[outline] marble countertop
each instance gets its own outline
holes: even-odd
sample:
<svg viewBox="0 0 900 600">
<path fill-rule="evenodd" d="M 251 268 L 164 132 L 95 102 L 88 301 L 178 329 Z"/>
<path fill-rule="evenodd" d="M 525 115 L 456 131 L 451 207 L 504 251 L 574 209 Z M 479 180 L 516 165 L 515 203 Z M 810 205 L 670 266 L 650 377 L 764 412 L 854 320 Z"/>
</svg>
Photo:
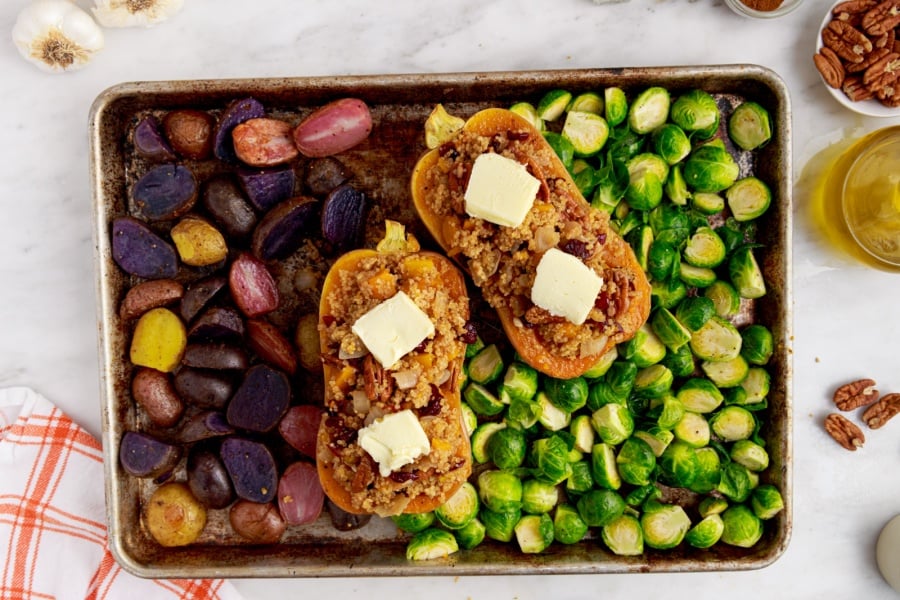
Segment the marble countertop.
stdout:
<svg viewBox="0 0 900 600">
<path fill-rule="evenodd" d="M 0 111 L 5 125 L 0 146 L 0 193 L 5 213 L 0 225 L 0 385 L 29 385 L 44 394 L 95 435 L 100 432 L 96 314 L 87 125 L 90 104 L 105 88 L 124 81 L 225 78 L 756 63 L 773 69 L 785 80 L 792 99 L 794 210 L 794 519 L 792 540 L 785 554 L 769 568 L 751 572 L 641 575 L 473 577 L 242 580 L 235 583 L 249 599 L 302 593 L 309 597 L 389 599 L 400 597 L 454 598 L 573 599 L 593 597 L 790 598 L 887 598 L 895 596 L 875 568 L 874 545 L 880 527 L 900 510 L 900 424 L 873 433 L 862 450 L 850 454 L 827 437 L 822 426 L 835 385 L 863 376 L 875 378 L 883 391 L 900 391 L 900 319 L 894 313 L 900 288 L 900 276 L 868 268 L 824 244 L 810 218 L 810 191 L 829 155 L 847 139 L 900 122 L 900 118 L 879 119 L 852 114 L 828 95 L 811 63 L 818 29 L 828 2 L 808 0 L 789 16 L 773 20 L 750 20 L 736 15 L 719 0 L 637 0 L 600 6 L 588 0 L 518 1 L 447 0 L 443 2 L 342 0 L 302 2 L 218 0 L 214 2 L 189 1 L 177 17 L 152 29 L 106 30 L 106 48 L 84 71 L 48 76 L 20 59 L 7 34 L 0 48 Z M 24 0 L 2 2 L 0 30 L 9 32 Z"/>
</svg>

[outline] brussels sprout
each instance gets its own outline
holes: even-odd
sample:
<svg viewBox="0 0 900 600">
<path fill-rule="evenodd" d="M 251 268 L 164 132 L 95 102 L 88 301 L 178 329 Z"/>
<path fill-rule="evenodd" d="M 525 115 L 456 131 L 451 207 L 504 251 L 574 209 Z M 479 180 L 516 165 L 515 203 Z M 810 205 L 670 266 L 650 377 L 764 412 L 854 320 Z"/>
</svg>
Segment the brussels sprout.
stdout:
<svg viewBox="0 0 900 600">
<path fill-rule="evenodd" d="M 636 378 L 634 388 L 635 393 L 648 398 L 654 398 L 662 396 L 670 390 L 674 379 L 672 372 L 666 367 L 660 364 L 654 364 L 639 371 Z"/>
<path fill-rule="evenodd" d="M 696 132 L 701 139 L 706 139 L 710 137 L 717 131 L 720 120 L 720 112 L 715 100 L 708 92 L 698 89 L 694 89 L 676 98 L 671 107 L 671 120 L 685 131 L 690 132 Z"/>
<path fill-rule="evenodd" d="M 651 296 L 654 306 L 663 307 L 671 310 L 682 300 L 687 296 L 687 289 L 683 281 L 678 278 L 674 278 L 667 281 L 651 281 Z M 678 267 L 680 270 L 680 262 Z"/>
<path fill-rule="evenodd" d="M 708 378 L 716 385 L 721 388 L 733 387 L 741 384 L 747 378 L 749 371 L 749 366 L 743 356 L 739 354 L 730 360 L 722 361 L 702 361 L 701 368 Z"/>
<path fill-rule="evenodd" d="M 580 452 L 587 453 L 591 451 L 595 441 L 595 432 L 591 424 L 591 420 L 589 415 L 581 414 L 574 417 L 570 424 L 569 430 L 574 441 L 574 448 Z"/>
<path fill-rule="evenodd" d="M 746 393 L 746 397 L 742 403 L 748 405 L 759 403 L 767 398 L 770 388 L 770 375 L 763 367 L 751 367 L 746 377 L 741 383 L 741 387 Z"/>
<path fill-rule="evenodd" d="M 721 461 L 718 452 L 713 448 L 708 446 L 695 450 L 698 468 L 689 489 L 694 492 L 703 494 L 711 492 L 716 489 L 720 481 L 721 475 Z"/>
<path fill-rule="evenodd" d="M 572 544 L 580 542 L 587 534 L 588 530 L 588 526 L 575 508 L 569 504 L 561 504 L 556 509 L 553 520 L 554 535 L 554 539 L 563 544 Z"/>
<path fill-rule="evenodd" d="M 649 133 L 666 122 L 669 113 L 670 103 L 670 94 L 666 89 L 658 86 L 646 89 L 637 96 L 631 105 L 628 112 L 628 123 L 631 130 L 640 135 Z"/>
<path fill-rule="evenodd" d="M 485 527 L 485 536 L 491 539 L 502 542 L 509 542 L 513 539 L 515 526 L 521 518 L 521 509 L 500 512 L 482 508 L 479 514 L 479 519 Z"/>
<path fill-rule="evenodd" d="M 752 490 L 750 502 L 753 512 L 759 518 L 763 520 L 771 519 L 784 509 L 784 500 L 779 490 L 774 486 L 770 484 L 762 484 Z"/>
<path fill-rule="evenodd" d="M 733 405 L 726 406 L 716 413 L 710 420 L 710 426 L 713 433 L 721 440 L 727 442 L 749 439 L 756 429 L 756 420 L 753 413 L 740 406 Z"/>
<path fill-rule="evenodd" d="M 565 90 L 559 89 L 555 89 L 547 92 L 539 101 L 536 108 L 538 116 L 543 120 L 552 122 L 562 116 L 572 99 L 572 94 Z"/>
<path fill-rule="evenodd" d="M 589 197 L 592 192 L 597 182 L 596 171 L 585 158 L 577 158 L 573 161 L 571 173 L 573 180 L 581 193 L 585 198 Z"/>
<path fill-rule="evenodd" d="M 423 513 L 409 513 L 392 516 L 391 518 L 395 525 L 402 531 L 410 533 L 417 533 L 427 529 L 435 522 L 435 516 L 433 512 L 425 512 Z"/>
<path fill-rule="evenodd" d="M 684 178 L 681 164 L 677 164 L 672 166 L 663 188 L 664 194 L 674 205 L 685 206 L 692 197 L 691 193 Z"/>
<path fill-rule="evenodd" d="M 601 527 L 621 516 L 624 512 L 626 505 L 622 497 L 615 491 L 607 489 L 596 489 L 583 494 L 576 503 L 577 510 L 589 527 Z"/>
<path fill-rule="evenodd" d="M 747 392 L 743 387 L 737 386 L 739 387 L 726 388 L 723 390 L 724 404 L 729 405 L 743 405 L 747 404 Z M 748 407 L 748 409 L 753 410 L 756 408 L 754 407 Z"/>
<path fill-rule="evenodd" d="M 649 153 L 642 153 L 630 159 L 626 164 L 629 175 L 629 183 L 625 191 L 625 200 L 632 209 L 647 211 L 654 208 L 661 203 L 663 192 L 663 186 L 668 176 L 669 166 L 662 158 L 655 154 Z"/>
<path fill-rule="evenodd" d="M 721 392 L 710 380 L 698 377 L 687 379 L 679 389 L 676 395 L 686 409 L 692 412 L 703 414 L 712 412 L 718 408 L 722 403 L 724 398 Z"/>
<path fill-rule="evenodd" d="M 766 365 L 769 361 L 774 351 L 774 339 L 771 330 L 764 325 L 760 324 L 752 324 L 741 330 L 742 343 L 741 353 L 750 365 Z"/>
<path fill-rule="evenodd" d="M 640 519 L 645 545 L 655 549 L 670 549 L 680 544 L 691 525 L 690 519 L 681 506 L 674 504 L 663 504 L 656 501 L 650 501 L 644 504 L 644 511 Z"/>
<path fill-rule="evenodd" d="M 541 132 L 546 142 L 548 143 L 567 170 L 571 172 L 575 154 L 575 149 L 571 141 L 564 137 L 558 132 L 545 130 Z"/>
<path fill-rule="evenodd" d="M 507 427 L 498 430 L 488 437 L 486 449 L 489 460 L 500 469 L 513 469 L 519 467 L 525 459 L 527 442 L 523 431 L 512 427 Z"/>
<path fill-rule="evenodd" d="M 460 404 L 461 414 L 464 427 L 466 434 L 471 437 L 478 425 L 478 421 L 477 416 L 467 402 L 463 401 Z"/>
<path fill-rule="evenodd" d="M 574 412 L 586 404 L 589 389 L 586 380 L 581 377 L 577 377 L 569 379 L 560 379 L 549 377 L 545 377 L 543 388 L 550 402 L 559 409 L 569 413 Z"/>
<path fill-rule="evenodd" d="M 695 369 L 694 357 L 688 344 L 675 351 L 669 349 L 660 364 L 666 365 L 676 378 L 691 376 Z"/>
<path fill-rule="evenodd" d="M 608 87 L 604 89 L 604 114 L 608 124 L 612 127 L 620 124 L 626 119 L 628 112 L 628 106 L 626 94 L 621 88 L 615 87 Z"/>
<path fill-rule="evenodd" d="M 766 286 L 762 272 L 750 247 L 745 246 L 735 250 L 728 262 L 729 273 L 731 281 L 739 295 L 743 298 L 753 299 L 763 297 L 766 292 Z"/>
<path fill-rule="evenodd" d="M 679 266 L 679 276 L 688 286 L 700 288 L 704 288 L 709 286 L 717 279 L 717 275 L 713 269 L 706 267 L 698 267 L 690 264 L 683 260 Z"/>
<path fill-rule="evenodd" d="M 752 472 L 759 472 L 765 470 L 769 465 L 769 456 L 767 451 L 760 445 L 748 439 L 735 441 L 730 452 L 730 457 L 733 461 L 742 465 Z"/>
<path fill-rule="evenodd" d="M 742 340 L 740 334 L 733 324 L 717 316 L 713 316 L 699 329 L 693 333 L 691 340 L 689 344 L 695 355 L 702 360 L 714 361 L 719 360 L 730 360 L 739 354 Z"/>
<path fill-rule="evenodd" d="M 437 520 L 448 529 L 461 529 L 477 516 L 480 507 L 478 496 L 478 492 L 470 482 L 464 482 L 448 500 L 434 510 L 434 514 Z"/>
<path fill-rule="evenodd" d="M 538 114 L 536 107 L 531 103 L 522 101 L 524 102 L 518 102 L 510 106 L 509 110 L 525 119 L 536 129 L 540 131 L 544 129 L 545 126 L 543 121 Z"/>
<path fill-rule="evenodd" d="M 591 451 L 591 472 L 594 480 L 598 486 L 612 490 L 617 490 L 621 487 L 622 481 L 617 468 L 615 451 L 612 445 L 602 442 L 594 445 Z"/>
<path fill-rule="evenodd" d="M 506 512 L 521 509 L 523 489 L 522 482 L 512 471 L 508 471 L 492 469 L 481 472 L 478 476 L 477 483 L 479 498 L 487 509 L 497 512 Z"/>
<path fill-rule="evenodd" d="M 665 355 L 666 347 L 653 331 L 649 323 L 644 323 L 635 334 L 632 339 L 620 346 L 620 355 L 626 360 L 632 361 L 636 367 L 641 368 L 647 367 L 660 361 Z"/>
<path fill-rule="evenodd" d="M 601 379 L 593 383 L 590 387 L 587 404 L 588 409 L 592 412 L 609 403 L 623 404 L 627 404 L 627 395 L 620 395 L 614 389 L 606 380 Z"/>
<path fill-rule="evenodd" d="M 443 529 L 429 528 L 415 534 L 410 540 L 407 546 L 406 553 L 407 560 L 429 560 L 439 558 L 444 558 L 458 551 L 459 547 L 456 538 L 449 532 Z"/>
<path fill-rule="evenodd" d="M 694 267 L 715 268 L 724 261 L 726 252 L 724 243 L 711 227 L 699 227 L 689 239 L 683 251 L 683 255 L 686 262 Z"/>
<path fill-rule="evenodd" d="M 538 422 L 546 429 L 550 431 L 558 431 L 567 427 L 571 421 L 571 413 L 559 408 L 551 402 L 547 393 L 540 391 L 535 398 L 540 410 L 538 418 Z"/>
<path fill-rule="evenodd" d="M 689 488 L 696 477 L 700 467 L 699 460 L 693 447 L 680 440 L 675 440 L 665 449 L 658 462 L 662 479 L 670 485 L 678 487 Z"/>
<path fill-rule="evenodd" d="M 463 527 L 453 532 L 457 540 L 460 547 L 467 550 L 474 548 L 481 544 L 486 536 L 486 527 L 477 517 L 472 519 Z"/>
<path fill-rule="evenodd" d="M 575 495 L 583 493 L 593 488 L 594 484 L 593 478 L 591 472 L 591 467 L 589 462 L 585 460 L 580 460 L 572 463 L 572 473 L 566 481 L 566 492 Z"/>
<path fill-rule="evenodd" d="M 719 485 L 715 489 L 730 500 L 737 503 L 744 502 L 749 496 L 753 488 L 753 481 L 751 480 L 750 473 L 743 465 L 735 462 L 728 462 L 722 466 Z"/>
<path fill-rule="evenodd" d="M 676 308 L 675 316 L 690 332 L 695 332 L 702 328 L 706 323 L 715 313 L 715 307 L 713 302 L 704 296 L 690 296 L 681 301 Z"/>
<path fill-rule="evenodd" d="M 572 110 L 567 113 L 561 134 L 571 142 L 576 156 L 591 156 L 600 151 L 606 143 L 609 136 L 609 127 L 603 116 L 589 112 Z"/>
<path fill-rule="evenodd" d="M 559 500 L 559 491 L 555 485 L 551 483 L 537 479 L 528 479 L 523 482 L 522 507 L 523 512 L 529 514 L 538 514 L 550 512 L 555 507 Z"/>
<path fill-rule="evenodd" d="M 739 166 L 725 148 L 707 144 L 694 149 L 684 163 L 684 176 L 688 186 L 696 192 L 721 192 L 731 186 L 739 176 Z"/>
<path fill-rule="evenodd" d="M 613 363 L 618 357 L 617 347 L 613 346 L 599 358 L 597 362 L 584 373 L 583 377 L 588 380 L 593 380 L 602 377 L 606 374 Z"/>
<path fill-rule="evenodd" d="M 612 222 L 621 237 L 627 238 L 630 233 L 639 227 L 643 225 L 643 220 L 642 213 L 636 210 L 632 210 L 627 203 L 621 203 L 617 209 L 617 213 L 621 207 L 625 207 L 629 211 L 617 222 Z"/>
<path fill-rule="evenodd" d="M 633 433 L 634 423 L 631 414 L 626 406 L 611 403 L 603 406 L 593 413 L 591 418 L 593 426 L 601 440 L 612 445 L 618 445 L 628 438 Z"/>
<path fill-rule="evenodd" d="M 525 430 L 529 429 L 539 422 L 542 411 L 541 405 L 538 402 L 530 400 L 511 400 L 506 415 L 505 420 L 509 423 L 514 424 L 520 428 Z"/>
<path fill-rule="evenodd" d="M 662 491 L 654 484 L 643 486 L 633 488 L 628 494 L 625 499 L 628 506 L 635 509 L 642 506 L 645 503 L 652 500 L 657 500 L 662 497 Z"/>
<path fill-rule="evenodd" d="M 500 422 L 492 422 L 488 421 L 477 426 L 470 439 L 473 458 L 478 463 L 485 463 L 489 461 L 490 457 L 488 449 L 488 442 L 494 433 L 507 427 L 506 423 Z"/>
<path fill-rule="evenodd" d="M 574 97 L 565 110 L 571 112 L 587 112 L 599 115 L 603 115 L 605 105 L 603 97 L 595 92 L 584 92 Z"/>
<path fill-rule="evenodd" d="M 616 360 L 606 374 L 605 379 L 615 394 L 623 398 L 627 398 L 631 393 L 637 373 L 638 367 L 635 363 L 628 360 Z"/>
<path fill-rule="evenodd" d="M 679 260 L 679 254 L 671 244 L 657 240 L 654 240 L 650 246 L 647 256 L 647 261 L 646 270 L 653 280 L 662 281 L 667 279 L 676 271 L 675 266 Z"/>
<path fill-rule="evenodd" d="M 496 344 L 490 344 L 479 351 L 468 363 L 468 372 L 470 379 L 479 384 L 483 385 L 491 382 L 498 378 L 503 372 L 503 360 L 499 350 Z"/>
<path fill-rule="evenodd" d="M 733 142 L 743 150 L 753 150 L 759 148 L 771 139 L 772 134 L 769 115 L 768 111 L 757 103 L 750 101 L 745 101 L 734 110 L 728 120 L 728 133 Z"/>
<path fill-rule="evenodd" d="M 485 346 L 484 342 L 480 336 L 477 336 L 475 342 L 467 344 L 465 352 L 465 358 L 470 359 L 477 355 Z"/>
<path fill-rule="evenodd" d="M 670 350 L 675 351 L 684 346 L 690 341 L 691 335 L 691 331 L 666 308 L 660 307 L 655 310 L 651 319 L 651 327 L 659 339 Z"/>
<path fill-rule="evenodd" d="M 652 427 L 645 431 L 641 430 L 633 432 L 634 437 L 642 440 L 649 445 L 655 457 L 659 458 L 668 446 L 674 439 L 674 435 L 671 431 L 657 427 Z"/>
<path fill-rule="evenodd" d="M 545 514 L 539 515 L 526 515 L 522 517 L 514 527 L 515 536 L 520 549 L 523 553 L 530 554 L 543 552 L 552 542 L 554 538 L 554 533 L 553 522 L 549 515 Z"/>
<path fill-rule="evenodd" d="M 651 139 L 651 143 L 654 153 L 658 155 L 671 166 L 681 162 L 691 152 L 691 143 L 684 131 L 677 125 L 670 123 L 666 123 L 657 128 L 652 132 Z"/>
<path fill-rule="evenodd" d="M 613 554 L 620 556 L 637 556 L 642 554 L 644 549 L 643 532 L 640 523 L 636 517 L 627 514 L 623 514 L 606 525 L 601 530 L 601 539 Z"/>
<path fill-rule="evenodd" d="M 709 548 L 716 544 L 721 538 L 724 528 L 724 523 L 722 517 L 718 514 L 712 514 L 704 518 L 690 529 L 685 536 L 685 541 L 690 545 L 696 548 L 704 549 Z"/>
<path fill-rule="evenodd" d="M 690 412 L 686 412 L 682 419 L 673 429 L 673 433 L 677 439 L 695 448 L 699 448 L 708 444 L 710 439 L 710 429 L 708 421 L 700 414 Z"/>
<path fill-rule="evenodd" d="M 638 486 L 649 485 L 651 477 L 656 467 L 656 456 L 648 443 L 638 437 L 631 437 L 623 443 L 617 455 L 616 460 L 621 479 L 626 483 Z"/>
<path fill-rule="evenodd" d="M 725 209 L 725 198 L 716 193 L 706 192 L 698 192 L 692 195 L 691 202 L 692 207 L 699 212 L 705 215 L 711 215 L 719 213 Z"/>
<path fill-rule="evenodd" d="M 636 228 L 627 236 L 627 240 L 632 247 L 636 258 L 639 265 L 643 271 L 647 271 L 648 267 L 648 258 L 650 249 L 653 243 L 653 233 L 651 228 L 647 225 L 641 225 Z"/>
<path fill-rule="evenodd" d="M 657 425 L 660 429 L 668 431 L 672 430 L 683 418 L 685 413 L 685 406 L 676 396 L 666 395 L 663 399 L 661 405 L 661 409 L 657 418 Z"/>
<path fill-rule="evenodd" d="M 535 468 L 534 475 L 541 480 L 556 484 L 563 482 L 571 473 L 571 465 L 568 459 L 569 448 L 566 443 L 561 437 L 555 435 L 547 438 L 543 438 L 533 441 L 531 452 L 531 458 Z"/>
<path fill-rule="evenodd" d="M 515 361 L 510 364 L 505 373 L 503 379 L 500 389 L 501 396 L 505 396 L 511 400 L 531 400 L 537 392 L 538 384 L 538 373 L 534 368 L 522 362 Z"/>
<path fill-rule="evenodd" d="M 505 406 L 501 400 L 499 399 L 483 385 L 471 381 L 465 388 L 463 392 L 463 396 L 465 401 L 477 415 L 490 416 L 498 415 L 504 410 Z"/>
<path fill-rule="evenodd" d="M 725 196 L 730 210 L 734 219 L 740 222 L 748 221 L 759 217 L 770 207 L 772 196 L 769 187 L 761 180 L 756 177 L 750 176 L 738 180 L 726 190 Z"/>
<path fill-rule="evenodd" d="M 740 296 L 731 284 L 723 280 L 717 280 L 707 287 L 703 292 L 704 297 L 709 298 L 713 302 L 716 314 L 723 318 L 728 319 L 737 315 L 740 310 Z"/>
<path fill-rule="evenodd" d="M 624 192 L 627 182 L 623 185 L 612 179 L 602 177 L 595 172 L 595 187 L 591 200 L 591 204 L 593 208 L 604 211 L 611 215 L 619 205 L 624 196 Z"/>
<path fill-rule="evenodd" d="M 744 548 L 749 548 L 756 544 L 762 536 L 763 530 L 762 521 L 745 505 L 734 505 L 725 510 L 721 515 L 724 525 L 721 541 L 727 544 Z"/>
<path fill-rule="evenodd" d="M 723 498 L 715 496 L 705 496 L 698 506 L 698 512 L 700 516 L 704 518 L 710 515 L 717 514 L 721 514 L 729 505 L 727 500 Z"/>
</svg>

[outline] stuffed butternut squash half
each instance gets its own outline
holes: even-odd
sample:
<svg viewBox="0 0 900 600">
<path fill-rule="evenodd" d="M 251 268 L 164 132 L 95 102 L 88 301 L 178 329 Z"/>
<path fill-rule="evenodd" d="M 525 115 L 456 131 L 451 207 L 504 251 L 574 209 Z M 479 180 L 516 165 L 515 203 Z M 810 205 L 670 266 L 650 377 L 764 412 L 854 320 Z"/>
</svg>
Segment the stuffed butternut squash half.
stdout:
<svg viewBox="0 0 900 600">
<path fill-rule="evenodd" d="M 469 307 L 464 276 L 450 260 L 440 254 L 419 250 L 418 244 L 397 222 L 388 222 L 386 236 L 375 250 L 354 250 L 340 257 L 331 268 L 323 284 L 319 315 L 319 332 L 324 371 L 326 412 L 320 425 L 317 440 L 317 468 L 324 491 L 334 503 L 349 513 L 388 515 L 430 511 L 446 501 L 471 474 L 470 445 L 462 420 L 459 391 Z"/>
<path fill-rule="evenodd" d="M 629 244 L 610 228 L 607 213 L 591 208 L 542 134 L 524 119 L 508 110 L 491 108 L 475 113 L 452 137 L 424 155 L 414 169 L 411 184 L 412 200 L 421 219 L 438 244 L 466 270 L 487 301 L 496 311 L 508 338 L 523 360 L 540 371 L 555 378 L 570 378 L 583 374 L 616 344 L 630 339 L 649 316 L 651 287 Z"/>
</svg>

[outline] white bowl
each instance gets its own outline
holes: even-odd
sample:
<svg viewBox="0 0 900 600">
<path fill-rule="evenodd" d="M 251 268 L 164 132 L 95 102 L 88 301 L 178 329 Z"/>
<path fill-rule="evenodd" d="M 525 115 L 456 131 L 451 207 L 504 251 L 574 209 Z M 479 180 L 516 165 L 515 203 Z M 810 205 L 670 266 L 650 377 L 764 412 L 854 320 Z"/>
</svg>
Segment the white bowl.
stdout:
<svg viewBox="0 0 900 600">
<path fill-rule="evenodd" d="M 739 15 L 752 18 L 767 19 L 776 18 L 787 14 L 793 11 L 801 5 L 803 0 L 783 0 L 782 4 L 776 9 L 769 11 L 754 10 L 740 0 L 725 0 L 726 5 Z"/>
<path fill-rule="evenodd" d="M 864 115 L 878 117 L 893 117 L 900 116 L 900 108 L 891 108 L 881 103 L 876 99 L 857 101 L 852 101 L 842 90 L 833 88 L 826 83 L 824 79 L 820 77 L 823 84 L 829 92 L 839 103 L 853 111 Z M 817 31 L 815 51 L 817 54 L 824 45 L 822 41 L 821 32 L 828 24 L 832 19 L 832 9 L 844 0 L 839 0 L 830 5 Z"/>
</svg>

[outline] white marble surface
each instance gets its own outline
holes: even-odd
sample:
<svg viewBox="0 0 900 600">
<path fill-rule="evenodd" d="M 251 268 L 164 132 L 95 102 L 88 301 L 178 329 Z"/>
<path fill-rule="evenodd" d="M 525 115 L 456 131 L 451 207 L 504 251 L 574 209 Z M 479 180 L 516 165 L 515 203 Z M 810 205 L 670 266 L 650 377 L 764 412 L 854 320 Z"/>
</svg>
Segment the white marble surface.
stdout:
<svg viewBox="0 0 900 600">
<path fill-rule="evenodd" d="M 0 385 L 29 385 L 48 396 L 91 432 L 100 433 L 91 209 L 88 167 L 87 114 L 93 99 L 109 85 L 136 80 L 749 63 L 771 67 L 787 81 L 793 105 L 795 207 L 794 254 L 795 335 L 794 534 L 786 554 L 771 567 L 753 572 L 661 575 L 258 580 L 235 582 L 249 599 L 282 596 L 388 599 L 400 597 L 517 599 L 610 597 L 743 598 L 890 598 L 894 594 L 877 573 L 873 554 L 877 532 L 900 508 L 900 423 L 870 435 L 864 450 L 850 454 L 828 439 L 821 426 L 834 385 L 865 374 L 877 379 L 883 389 L 900 390 L 900 320 L 896 313 L 900 276 L 866 268 L 822 245 L 807 221 L 808 186 L 816 156 L 840 140 L 900 121 L 859 117 L 839 106 L 827 93 L 810 63 L 818 26 L 829 2 L 808 0 L 794 14 L 772 21 L 747 20 L 732 13 L 720 0 L 639 0 L 599 7 L 588 0 L 446 0 L 442 2 L 345 0 L 286 2 L 279 0 L 189 0 L 178 17 L 153 29 L 106 31 L 106 49 L 83 71 L 58 76 L 44 75 L 18 57 L 6 32 L 0 44 L 0 109 L 4 130 L 0 139 L 0 283 Z M 10 31 L 23 0 L 0 2 L 0 33 Z"/>
</svg>

